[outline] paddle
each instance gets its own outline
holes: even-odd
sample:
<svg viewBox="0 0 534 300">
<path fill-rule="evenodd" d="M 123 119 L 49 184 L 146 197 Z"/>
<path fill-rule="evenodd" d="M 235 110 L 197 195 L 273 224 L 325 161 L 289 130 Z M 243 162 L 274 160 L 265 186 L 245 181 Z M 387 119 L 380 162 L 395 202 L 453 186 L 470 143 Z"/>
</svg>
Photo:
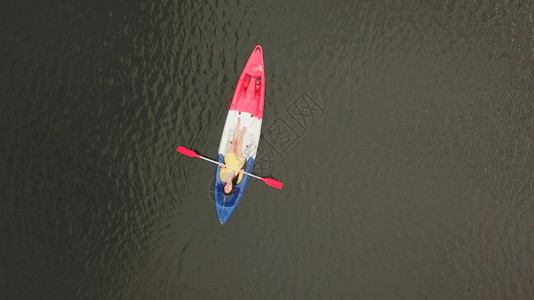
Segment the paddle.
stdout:
<svg viewBox="0 0 534 300">
<path fill-rule="evenodd" d="M 211 162 L 215 164 L 219 164 L 219 162 L 210 159 L 202 156 L 191 150 L 181 146 L 179 146 L 176 151 L 187 156 L 195 158 L 200 158 L 207 161 Z M 266 184 L 270 186 L 278 189 L 282 189 L 283 185 L 283 183 L 279 181 L 269 178 L 265 178 L 246 172 L 243 173 L 246 174 L 250 176 L 258 179 L 262 181 Z M 240 170 L 223 164 L 226 167 L 237 171 L 241 171 Z"/>
</svg>

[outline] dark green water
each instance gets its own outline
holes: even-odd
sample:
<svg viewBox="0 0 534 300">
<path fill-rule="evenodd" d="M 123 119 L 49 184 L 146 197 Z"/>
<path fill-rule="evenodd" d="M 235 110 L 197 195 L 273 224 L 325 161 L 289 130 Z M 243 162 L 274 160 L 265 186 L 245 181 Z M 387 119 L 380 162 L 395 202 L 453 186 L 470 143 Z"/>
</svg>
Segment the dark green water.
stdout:
<svg viewBox="0 0 534 300">
<path fill-rule="evenodd" d="M 534 5 L 526 1 L 387 1 L 277 1 L 151 2 L 114 1 L 79 4 L 44 1 L 33 4 L 9 1 L 0 9 L 0 173 L 0 299 L 340 299 L 531 299 L 534 295 Z M 282 192 L 252 181 L 238 209 L 222 228 L 217 220 L 211 189 L 214 167 L 206 162 L 181 156 L 174 151 L 178 145 L 191 146 L 207 156 L 215 157 L 224 120 L 239 73 L 256 43 L 263 46 L 267 80 L 264 131 L 256 173 L 275 176 L 286 184 Z"/>
</svg>

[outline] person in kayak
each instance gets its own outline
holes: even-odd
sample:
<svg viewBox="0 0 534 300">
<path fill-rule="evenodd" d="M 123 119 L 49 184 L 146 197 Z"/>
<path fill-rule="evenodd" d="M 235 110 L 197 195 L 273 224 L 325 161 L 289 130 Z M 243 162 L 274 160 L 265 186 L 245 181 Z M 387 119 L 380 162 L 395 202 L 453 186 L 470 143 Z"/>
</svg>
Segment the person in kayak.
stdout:
<svg viewBox="0 0 534 300">
<path fill-rule="evenodd" d="M 242 127 L 241 133 L 239 129 L 241 121 L 241 118 L 239 118 L 235 129 L 230 149 L 224 157 L 224 161 L 225 165 L 221 163 L 219 165 L 221 170 L 220 173 L 220 178 L 225 184 L 223 187 L 223 193 L 228 196 L 233 193 L 236 185 L 242 180 L 244 172 L 243 166 L 245 162 L 245 159 L 242 154 L 242 147 L 244 134 L 246 133 L 246 127 Z M 232 167 L 236 169 L 240 169 L 240 171 L 236 171 L 232 169 L 224 167 L 226 165 Z"/>
</svg>

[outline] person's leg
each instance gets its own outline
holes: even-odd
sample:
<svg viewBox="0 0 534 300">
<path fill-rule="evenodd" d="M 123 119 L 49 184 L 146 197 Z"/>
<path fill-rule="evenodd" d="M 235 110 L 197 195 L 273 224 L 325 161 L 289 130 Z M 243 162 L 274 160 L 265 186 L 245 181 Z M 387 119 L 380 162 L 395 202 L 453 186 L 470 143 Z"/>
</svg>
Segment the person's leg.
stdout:
<svg viewBox="0 0 534 300">
<path fill-rule="evenodd" d="M 231 153 L 236 153 L 237 149 L 237 146 L 239 134 L 239 130 L 241 119 L 242 118 L 238 118 L 238 121 L 235 129 L 234 132 L 231 144 L 231 146 L 228 152 Z"/>
<path fill-rule="evenodd" d="M 241 132 L 239 140 L 234 144 L 236 144 L 236 148 L 235 151 L 237 157 L 239 158 L 243 157 L 242 152 L 242 146 L 244 138 L 244 136 L 246 132 L 246 127 L 243 127 L 242 131 Z"/>
</svg>

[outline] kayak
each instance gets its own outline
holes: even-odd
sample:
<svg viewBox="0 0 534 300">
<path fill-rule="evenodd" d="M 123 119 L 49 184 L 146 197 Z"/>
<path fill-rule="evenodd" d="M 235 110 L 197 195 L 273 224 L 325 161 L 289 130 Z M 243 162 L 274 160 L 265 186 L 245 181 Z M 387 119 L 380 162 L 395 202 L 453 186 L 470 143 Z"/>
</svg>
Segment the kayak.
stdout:
<svg viewBox="0 0 534 300">
<path fill-rule="evenodd" d="M 265 74 L 262 48 L 258 45 L 254 49 L 247 62 L 239 78 L 226 119 L 218 150 L 217 162 L 224 163 L 224 157 L 230 148 L 238 119 L 241 119 L 241 128 L 246 127 L 246 132 L 243 138 L 242 153 L 245 160 L 243 168 L 245 172 L 252 173 L 253 168 L 261 133 L 261 128 L 263 115 L 265 92 Z M 215 202 L 219 223 L 224 224 L 236 208 L 243 196 L 247 186 L 251 177 L 245 174 L 239 183 L 235 186 L 234 193 L 228 196 L 223 193 L 223 188 L 225 184 L 220 177 L 220 166 L 216 167 L 214 184 L 215 196 Z"/>
</svg>

